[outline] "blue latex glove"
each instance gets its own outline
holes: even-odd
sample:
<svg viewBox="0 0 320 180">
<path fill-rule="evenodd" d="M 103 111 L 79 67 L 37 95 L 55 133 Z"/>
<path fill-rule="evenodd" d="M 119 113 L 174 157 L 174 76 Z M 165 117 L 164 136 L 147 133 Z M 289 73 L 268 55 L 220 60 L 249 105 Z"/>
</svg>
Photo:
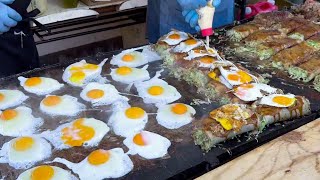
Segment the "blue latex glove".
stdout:
<svg viewBox="0 0 320 180">
<path fill-rule="evenodd" d="M 14 2 L 14 0 L 0 0 L 0 34 L 5 32 L 9 31 L 11 27 L 15 27 L 19 21 L 23 20 L 22 19 L 21 15 L 7 5 L 8 4 L 10 4 Z"/>
<path fill-rule="evenodd" d="M 191 27 L 194 28 L 199 32 L 200 31 L 200 27 L 198 26 L 198 22 L 199 16 L 195 9 L 199 8 L 197 7 L 202 7 L 206 5 L 208 1 L 204 0 L 197 0 L 196 4 L 194 1 L 196 0 L 178 0 L 179 4 L 181 5 L 183 9 L 182 14 L 185 18 L 185 21 L 190 24 Z M 214 0 L 213 2 L 213 6 L 216 7 L 220 5 L 221 1 L 222 0 Z"/>
</svg>

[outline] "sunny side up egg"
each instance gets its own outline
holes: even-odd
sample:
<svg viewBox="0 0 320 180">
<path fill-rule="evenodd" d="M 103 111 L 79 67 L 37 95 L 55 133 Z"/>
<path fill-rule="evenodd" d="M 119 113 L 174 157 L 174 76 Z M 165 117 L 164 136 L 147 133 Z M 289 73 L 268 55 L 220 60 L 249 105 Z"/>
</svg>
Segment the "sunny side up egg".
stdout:
<svg viewBox="0 0 320 180">
<path fill-rule="evenodd" d="M 164 156 L 168 153 L 168 149 L 171 145 L 171 141 L 166 138 L 160 135 L 147 131 L 142 131 L 140 132 L 132 135 L 124 140 L 123 142 L 129 149 L 130 150 L 126 153 L 133 155 L 137 154 L 142 157 L 146 159 L 153 159 L 160 158 Z"/>
<path fill-rule="evenodd" d="M 18 90 L 0 90 L 0 110 L 6 109 L 9 108 L 20 105 L 22 103 L 27 99 L 28 99 L 28 95 L 27 97 L 25 94 Z"/>
<path fill-rule="evenodd" d="M 39 137 L 35 136 L 23 136 L 14 139 L 4 144 L 1 150 L 0 151 L 0 163 L 10 163 L 8 164 L 16 169 L 26 169 L 32 167 L 35 163 L 43 160 L 51 156 L 51 145 L 45 140 Z"/>
<path fill-rule="evenodd" d="M 182 42 L 173 49 L 173 52 L 185 53 L 191 51 L 191 50 L 200 46 L 204 43 L 203 42 L 199 40 L 193 39 L 189 39 L 187 40 L 183 42 Z"/>
<path fill-rule="evenodd" d="M 22 77 L 18 77 L 18 79 L 20 82 L 20 84 L 27 92 L 39 95 L 46 95 L 58 90 L 62 88 L 64 85 L 59 83 L 57 80 L 51 78 L 41 77 L 34 77 L 28 78 Z"/>
<path fill-rule="evenodd" d="M 47 131 L 42 133 L 41 136 L 45 138 L 51 142 L 55 148 L 59 150 L 63 149 L 67 149 L 73 147 L 77 147 L 81 146 L 90 147 L 97 146 L 105 135 L 109 132 L 110 128 L 103 122 L 99 120 L 92 118 L 81 118 L 69 123 L 64 124 L 60 126 L 54 131 Z"/>
<path fill-rule="evenodd" d="M 97 65 L 88 63 L 84 60 L 81 61 L 70 65 L 66 68 L 64 72 L 62 77 L 63 81 L 64 81 L 73 86 L 80 87 L 84 86 L 90 82 L 103 81 L 105 81 L 105 79 L 101 77 L 102 68 L 105 63 L 108 60 L 106 59 Z"/>
<path fill-rule="evenodd" d="M 167 36 L 162 40 L 160 40 L 166 43 L 171 46 L 174 45 L 176 45 L 183 41 L 188 39 L 189 38 L 188 34 L 184 32 L 176 31 L 174 30 L 167 34 Z"/>
<path fill-rule="evenodd" d="M 97 106 L 108 105 L 112 104 L 116 102 L 121 101 L 127 102 L 129 99 L 126 97 L 120 95 L 118 91 L 113 85 L 109 84 L 102 84 L 94 82 L 92 83 L 90 83 L 84 88 L 80 94 L 80 97 L 86 101 L 91 102 L 93 106 Z"/>
<path fill-rule="evenodd" d="M 22 106 L 15 109 L 9 109 L 2 111 L 0 111 L 0 134 L 4 136 L 13 136 L 17 137 L 18 136 L 29 135 L 33 134 L 36 130 L 36 128 L 40 127 L 43 123 L 43 119 L 39 118 L 35 118 L 32 114 L 32 110 L 30 108 Z"/>
<path fill-rule="evenodd" d="M 72 172 L 63 169 L 59 167 L 46 165 L 41 165 L 25 171 L 18 176 L 17 180 L 75 180 L 79 179 L 77 178 L 70 173 Z"/>
<path fill-rule="evenodd" d="M 188 52 L 188 56 L 183 59 L 188 60 L 192 60 L 196 58 L 201 57 L 207 56 L 216 57 L 217 55 L 217 51 L 213 49 L 206 50 L 200 49 L 194 49 Z"/>
<path fill-rule="evenodd" d="M 180 103 L 174 103 L 176 104 L 164 105 L 159 107 L 158 109 L 156 118 L 158 123 L 162 126 L 168 129 L 177 129 L 181 127 L 190 123 L 194 119 L 193 115 L 194 116 L 196 112 L 194 108 L 188 105 Z"/>
<path fill-rule="evenodd" d="M 276 93 L 277 89 L 270 86 L 266 84 L 258 83 L 253 83 L 249 84 L 243 84 L 235 88 L 234 89 L 234 95 L 235 95 L 240 99 L 247 102 L 254 101 L 255 101 L 259 98 L 263 97 L 264 94 L 260 91 L 262 91 L 266 94 L 269 94 Z"/>
<path fill-rule="evenodd" d="M 67 95 L 59 96 L 51 95 L 47 95 L 40 103 L 40 110 L 49 115 L 56 116 L 56 115 L 69 116 L 74 116 L 78 114 L 83 110 L 85 109 L 85 105 L 79 103 L 77 98 Z"/>
<path fill-rule="evenodd" d="M 123 51 L 123 52 L 119 54 L 114 56 L 110 62 L 110 64 L 115 65 L 120 67 L 124 66 L 131 67 L 138 67 L 144 65 L 148 63 L 148 59 L 144 56 L 144 54 L 138 51 Z"/>
<path fill-rule="evenodd" d="M 139 107 L 129 107 L 114 112 L 109 119 L 108 124 L 113 130 L 115 134 L 120 136 L 127 137 L 138 132 L 139 132 L 144 129 L 146 124 L 148 121 L 148 117 L 147 113 L 141 108 Z"/>
<path fill-rule="evenodd" d="M 262 97 L 259 102 L 259 104 L 264 105 L 276 107 L 289 107 L 294 105 L 296 101 L 295 95 L 291 94 L 285 94 L 287 95 L 279 94 L 270 94 L 272 95 Z"/>
<path fill-rule="evenodd" d="M 234 67 L 230 67 L 230 68 L 231 69 L 227 70 L 222 67 L 219 67 L 220 72 L 223 78 L 232 86 L 234 86 L 249 83 L 253 81 L 255 79 L 251 78 L 254 76 L 242 70 L 238 69 Z"/>
<path fill-rule="evenodd" d="M 111 69 L 111 73 L 110 74 L 113 80 L 119 82 L 127 84 L 131 84 L 137 82 L 146 81 L 144 80 L 149 80 L 150 78 L 149 72 L 147 71 L 148 65 L 147 65 L 140 69 L 138 68 L 133 68 L 125 66 L 120 67 L 115 69 Z"/>
<path fill-rule="evenodd" d="M 52 162 L 58 162 L 64 164 L 75 173 L 79 175 L 80 179 L 85 180 L 100 180 L 108 178 L 119 178 L 127 174 L 132 170 L 134 165 L 128 155 L 124 153 L 123 149 L 119 148 L 116 148 L 108 150 L 99 149 L 92 152 L 88 155 L 85 159 L 78 163 L 74 163 L 70 162 L 65 159 L 61 158 L 57 158 Z"/>
<path fill-rule="evenodd" d="M 181 98 L 181 94 L 178 92 L 176 88 L 168 84 L 168 83 L 163 80 L 159 79 L 160 72 L 155 77 L 147 81 L 136 83 L 135 82 L 135 86 L 137 90 L 140 97 L 143 98 L 143 101 L 148 104 L 148 103 L 165 104 L 171 103 Z"/>
</svg>

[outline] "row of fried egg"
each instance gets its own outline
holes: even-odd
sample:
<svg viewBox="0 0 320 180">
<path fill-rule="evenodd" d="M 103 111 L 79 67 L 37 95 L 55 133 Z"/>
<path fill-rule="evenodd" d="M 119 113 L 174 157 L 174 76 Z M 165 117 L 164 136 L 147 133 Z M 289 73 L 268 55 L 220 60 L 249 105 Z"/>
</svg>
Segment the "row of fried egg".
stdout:
<svg viewBox="0 0 320 180">
<path fill-rule="evenodd" d="M 226 86 L 227 88 L 231 89 L 235 96 L 244 101 L 249 102 L 258 100 L 258 104 L 277 107 L 289 107 L 295 104 L 296 100 L 295 95 L 289 94 L 282 94 L 282 92 L 277 89 L 270 86 L 266 84 L 259 83 L 257 78 L 253 75 L 239 68 L 232 63 L 228 61 L 222 59 L 216 51 L 216 50 L 206 47 L 203 42 L 194 38 L 186 33 L 175 30 L 170 32 L 161 40 L 170 46 L 169 50 L 175 53 L 187 53 L 187 57 L 183 58 L 186 60 L 192 60 L 199 59 L 199 67 L 210 68 L 212 71 L 207 75 L 212 79 L 220 82 Z M 221 75 L 219 76 L 213 71 L 217 67 Z M 200 46 L 205 46 L 205 50 L 199 50 Z"/>
<path fill-rule="evenodd" d="M 68 127 L 68 125 L 63 125 L 52 132 L 46 132 L 42 133 L 56 148 L 61 149 L 80 145 L 89 146 L 96 145 L 109 130 L 108 126 L 101 122 L 95 125 L 100 128 L 100 133 L 94 138 L 89 136 L 95 134 L 96 134 L 92 127 L 85 125 L 87 119 L 80 119 L 72 123 L 72 127 Z M 7 162 L 11 165 L 17 168 L 25 168 L 31 166 L 35 162 L 46 158 L 51 151 L 48 150 L 48 143 L 42 139 L 25 136 L 27 137 L 20 137 L 19 141 L 15 139 L 9 142 L 4 147 L 2 153 L 2 162 Z M 167 150 L 171 143 L 168 139 L 154 133 L 143 131 L 142 130 L 145 126 L 137 125 L 141 127 L 135 128 L 135 134 L 126 134 L 131 138 L 127 138 L 124 142 L 129 148 L 129 154 L 138 154 L 148 159 L 163 157 L 167 152 Z M 168 115 L 169 113 L 177 115 L 184 121 L 182 125 L 180 125 L 175 122 L 169 122 L 168 128 L 178 128 L 192 121 L 192 116 L 195 112 L 193 107 L 182 104 L 174 104 L 170 105 L 163 105 L 164 110 L 172 107 L 172 111 L 162 112 L 158 113 L 159 117 Z M 38 147 L 37 151 L 40 157 L 36 157 L 32 160 L 27 162 L 16 162 L 12 160 L 12 156 L 8 157 L 11 151 L 8 149 L 9 143 L 16 144 L 20 144 L 20 146 L 28 146 L 19 149 L 30 149 Z M 72 102 L 76 102 L 76 98 L 69 96 L 57 96 L 49 95 L 41 101 L 40 109 L 49 114 L 56 112 L 53 107 L 58 104 L 70 101 Z M 90 83 L 82 92 L 82 98 L 88 101 L 101 98 L 103 94 L 100 90 L 104 88 L 107 84 Z M 139 122 L 139 113 L 140 109 L 136 107 L 130 107 L 120 112 L 116 112 L 115 118 L 119 114 L 123 113 L 127 119 L 133 119 L 137 122 Z M 43 170 L 51 170 L 62 171 L 57 167 L 43 166 L 26 171 L 26 172 L 20 175 L 30 174 L 31 171 L 37 172 Z M 31 82 L 26 83 L 27 78 L 19 78 L 22 84 L 37 84 L 38 78 L 29 78 Z M 70 113 L 70 109 L 82 109 L 80 108 L 71 108 L 76 106 L 81 107 L 77 103 L 72 103 L 75 105 L 66 104 L 67 109 L 66 112 Z M 16 93 L 21 95 L 20 103 L 24 101 L 27 97 L 21 92 L 15 90 Z M 47 93 L 32 90 L 25 88 L 26 91 L 36 93 L 43 95 Z M 110 126 L 127 126 L 126 122 L 116 122 L 116 124 Z M 166 124 L 166 118 L 158 119 L 159 124 Z M 156 96 L 163 94 L 158 92 L 161 86 L 156 86 L 157 91 Z M 40 81 L 47 82 L 48 78 L 40 79 Z M 1 114 L 12 114 L 16 114 L 6 110 L 6 113 Z M 31 109 L 25 107 L 22 109 L 28 109 L 30 115 L 31 113 Z M 61 107 L 57 111 L 66 110 Z M 39 120 L 38 126 L 44 122 Z M 154 138 L 155 139 L 160 141 L 153 143 Z M 159 84 L 167 85 L 164 81 Z M 22 153 L 21 157 L 26 157 L 23 155 L 28 155 Z M 12 106 L 19 105 L 19 102 L 14 105 L 9 105 Z M 106 176 L 103 178 L 114 177 L 112 176 Z M 146 114 L 144 117 L 142 121 L 145 121 Z M 155 153 L 155 149 L 158 149 L 159 151 Z M 188 117 L 185 120 L 182 116 Z M 96 89 L 91 89 L 90 87 L 94 87 Z M 113 101 L 111 97 L 110 104 Z M 20 110 L 19 106 L 16 110 Z M 116 99 L 116 96 L 111 96 Z M 138 148 L 141 146 L 145 148 Z M 81 178 L 83 175 L 79 174 Z M 45 148 L 39 148 L 40 147 L 47 147 Z M 112 89 L 116 91 L 114 87 Z M 166 109 L 165 106 L 169 106 Z M 95 120 L 91 120 L 92 123 Z M 15 143 L 16 141 L 21 143 Z M 30 144 L 36 144 L 33 146 Z M 15 145 L 11 146 L 15 148 Z M 15 152 L 15 149 L 11 152 Z M 44 87 L 49 87 L 45 85 Z M 86 97 L 90 99 L 85 99 Z M 82 135 L 86 137 L 81 137 Z M 166 148 L 161 148 L 163 146 Z M 96 175 L 93 175 L 94 178 Z M 163 91 L 163 89 L 159 91 Z M 97 103 L 91 102 L 95 104 Z M 40 153 L 45 152 L 47 153 Z"/>
</svg>

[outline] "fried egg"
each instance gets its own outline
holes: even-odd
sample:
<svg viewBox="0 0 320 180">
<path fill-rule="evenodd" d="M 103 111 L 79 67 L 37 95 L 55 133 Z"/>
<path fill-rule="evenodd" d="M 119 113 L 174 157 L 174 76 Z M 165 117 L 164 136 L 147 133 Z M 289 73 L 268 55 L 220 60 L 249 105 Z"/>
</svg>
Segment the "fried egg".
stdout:
<svg viewBox="0 0 320 180">
<path fill-rule="evenodd" d="M 243 84 L 235 88 L 234 89 L 234 95 L 235 95 L 240 99 L 247 102 L 254 101 L 255 101 L 259 98 L 263 97 L 263 95 L 265 94 L 269 94 L 276 93 L 277 89 L 270 86 L 266 84 L 258 83 L 253 83 L 249 84 Z M 263 94 L 262 92 L 264 92 L 265 93 Z"/>
<path fill-rule="evenodd" d="M 294 105 L 296 101 L 295 95 L 291 94 L 285 94 L 287 95 L 279 94 L 270 94 L 272 95 L 262 97 L 260 100 L 259 104 L 264 105 L 276 107 L 289 107 Z"/>
<path fill-rule="evenodd" d="M 30 108 L 21 106 L 15 109 L 9 109 L 2 111 L 0 111 L 0 134 L 4 136 L 16 136 L 29 135 L 33 134 L 36 130 L 36 128 L 40 127 L 43 123 L 43 119 L 39 118 L 35 118 L 32 114 L 32 110 Z"/>
<path fill-rule="evenodd" d="M 113 80 L 119 82 L 127 84 L 149 80 L 150 78 L 149 72 L 147 71 L 148 65 L 147 65 L 140 69 L 138 68 L 133 68 L 125 66 L 120 67 L 115 69 L 111 69 L 111 74 L 110 74 Z"/>
<path fill-rule="evenodd" d="M 128 98 L 125 97 L 118 94 L 120 93 L 118 91 L 113 85 L 109 84 L 101 84 L 93 82 L 94 83 L 89 83 L 82 91 L 80 94 L 80 97 L 86 101 L 91 102 L 93 106 L 109 105 L 114 103 L 118 101 L 128 101 Z"/>
<path fill-rule="evenodd" d="M 81 146 L 90 147 L 97 146 L 105 135 L 109 132 L 110 128 L 103 122 L 99 120 L 92 118 L 81 118 L 69 123 L 64 124 L 58 127 L 56 130 L 43 132 L 41 135 L 52 143 L 55 148 L 60 150 L 63 149 L 67 149 L 73 147 L 77 147 Z"/>
<path fill-rule="evenodd" d="M 70 173 L 72 172 L 63 169 L 59 167 L 46 165 L 41 165 L 25 171 L 18 176 L 17 180 L 76 180 L 79 178 L 77 178 Z"/>
<path fill-rule="evenodd" d="M 121 148 L 116 148 L 108 150 L 99 149 L 92 152 L 88 155 L 85 159 L 78 163 L 73 163 L 66 160 L 67 159 L 59 158 L 54 159 L 54 162 L 58 162 L 64 164 L 75 173 L 79 175 L 80 179 L 85 180 L 100 180 L 108 178 L 119 178 L 129 173 L 133 168 L 133 164 L 130 158 L 124 152 Z"/>
<path fill-rule="evenodd" d="M 114 112 L 109 119 L 108 124 L 110 126 L 111 126 L 115 134 L 120 136 L 127 137 L 138 132 L 139 132 L 144 129 L 146 124 L 148 121 L 148 116 L 147 114 L 142 108 L 138 107 L 129 107 Z"/>
<path fill-rule="evenodd" d="M 253 75 L 250 74 L 244 71 L 234 67 L 230 67 L 230 69 L 228 70 L 224 69 L 224 67 L 219 67 L 220 72 L 223 77 L 229 84 L 233 86 L 249 83 L 253 81 Z"/>
<path fill-rule="evenodd" d="M 192 50 L 188 52 L 188 56 L 183 59 L 187 60 L 191 60 L 201 57 L 207 56 L 216 57 L 217 55 L 216 51 L 215 50 L 211 50 L 211 52 L 209 52 L 206 50 L 199 49 L 196 49 Z"/>
<path fill-rule="evenodd" d="M 102 78 L 100 74 L 101 74 L 103 65 L 104 65 L 107 60 L 106 58 L 104 61 L 97 65 L 88 63 L 84 60 L 81 61 L 70 65 L 66 68 L 64 72 L 62 77 L 63 81 L 64 81 L 73 86 L 80 87 L 84 86 L 90 82 L 104 82 L 107 80 L 103 78 Z"/>
<path fill-rule="evenodd" d="M 146 159 L 153 159 L 160 158 L 164 156 L 168 153 L 168 149 L 171 145 L 171 142 L 166 138 L 160 135 L 150 132 L 146 131 L 142 131 L 129 137 L 125 139 L 123 143 L 130 149 L 127 153 L 133 155 L 137 154 L 142 157 Z"/>
<path fill-rule="evenodd" d="M 18 79 L 20 82 L 20 84 L 27 92 L 39 95 L 46 95 L 58 90 L 62 88 L 64 85 L 59 83 L 57 80 L 51 78 L 41 77 L 34 77 L 28 78 L 22 77 L 18 77 Z"/>
<path fill-rule="evenodd" d="M 25 94 L 18 90 L 0 90 L 0 110 L 1 110 L 9 108 L 20 105 L 21 104 L 27 99 L 28 99 L 28 95 L 27 97 Z"/>
<path fill-rule="evenodd" d="M 196 112 L 194 108 L 188 105 L 180 103 L 174 103 L 176 104 L 164 105 L 159 107 L 158 109 L 156 118 L 158 123 L 162 126 L 168 129 L 177 129 L 187 124 L 191 123 L 191 122 L 194 118 L 193 116 Z"/>
<path fill-rule="evenodd" d="M 110 63 L 110 64 L 119 66 L 120 67 L 124 66 L 131 67 L 138 67 L 144 65 L 148 63 L 148 59 L 144 56 L 144 54 L 138 51 L 132 51 L 126 50 L 128 51 L 123 51 L 123 52 L 113 57 Z"/>
<path fill-rule="evenodd" d="M 200 57 L 198 61 L 199 61 L 199 67 L 208 68 L 214 69 L 215 67 L 216 58 L 209 56 L 202 56 L 204 57 Z"/>
<path fill-rule="evenodd" d="M 159 71 L 156 76 L 153 78 L 147 81 L 136 83 L 135 82 L 135 86 L 137 90 L 140 97 L 144 99 L 142 100 L 146 103 L 167 104 L 175 101 L 181 98 L 181 94 L 178 92 L 176 88 L 170 85 L 166 82 L 163 80 L 159 79 L 160 73 Z"/>
<path fill-rule="evenodd" d="M 191 50 L 196 48 L 202 45 L 203 43 L 202 41 L 194 39 L 189 39 L 187 40 L 183 42 L 182 42 L 173 49 L 174 52 L 185 53 L 191 51 Z"/>
<path fill-rule="evenodd" d="M 33 136 L 23 136 L 14 139 L 4 144 L 1 150 L 0 151 L 0 163 L 10 163 L 8 164 L 16 169 L 24 169 L 29 168 L 35 164 L 35 163 L 43 160 L 51 156 L 51 145 L 45 140 L 39 137 Z"/>
<path fill-rule="evenodd" d="M 83 110 L 85 109 L 85 106 L 77 101 L 77 98 L 68 95 L 58 96 L 52 95 L 48 95 L 41 101 L 40 106 L 40 110 L 46 113 L 47 114 L 54 116 L 57 115 L 70 116 L 74 116 L 78 114 Z"/>
<path fill-rule="evenodd" d="M 167 36 L 162 40 L 160 41 L 162 41 L 172 46 L 172 45 L 176 45 L 183 41 L 188 39 L 189 37 L 187 33 L 174 30 L 167 34 Z"/>
</svg>

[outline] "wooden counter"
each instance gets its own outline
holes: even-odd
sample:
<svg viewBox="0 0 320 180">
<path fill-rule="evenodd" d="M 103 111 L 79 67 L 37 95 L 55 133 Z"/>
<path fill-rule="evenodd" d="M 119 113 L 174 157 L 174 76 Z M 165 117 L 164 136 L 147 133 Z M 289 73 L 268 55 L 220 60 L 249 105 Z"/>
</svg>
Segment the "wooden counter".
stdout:
<svg viewBox="0 0 320 180">
<path fill-rule="evenodd" d="M 235 159 L 198 178 L 198 180 L 203 180 L 212 179 L 216 180 L 221 179 L 225 180 L 234 179 L 252 180 L 265 179 L 293 179 L 295 180 L 300 179 L 307 180 L 320 179 L 320 118 L 314 121 L 301 127 L 278 138 Z"/>
</svg>

